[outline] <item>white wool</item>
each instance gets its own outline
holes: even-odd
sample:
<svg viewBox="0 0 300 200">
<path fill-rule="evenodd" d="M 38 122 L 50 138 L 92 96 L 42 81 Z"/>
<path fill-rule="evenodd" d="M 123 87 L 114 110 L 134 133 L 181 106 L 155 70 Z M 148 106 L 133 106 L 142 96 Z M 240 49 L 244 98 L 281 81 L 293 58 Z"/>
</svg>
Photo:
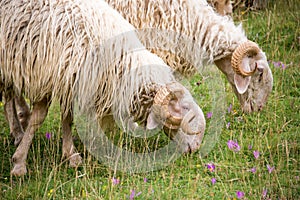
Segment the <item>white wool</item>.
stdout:
<svg viewBox="0 0 300 200">
<path fill-rule="evenodd" d="M 143 32 L 148 28 L 155 28 L 152 33 L 141 37 L 142 40 L 148 49 L 148 46 L 161 48 L 163 43 L 169 42 L 168 46 L 168 50 L 174 53 L 180 52 L 180 57 L 185 58 L 191 63 L 199 65 L 202 61 L 211 63 L 215 60 L 225 57 L 228 55 L 232 54 L 238 45 L 247 40 L 247 39 L 242 28 L 235 25 L 233 21 L 228 17 L 223 17 L 214 12 L 213 8 L 208 5 L 206 1 L 190 0 L 175 0 L 171 1 L 153 0 L 149 1 L 129 0 L 106 0 L 110 5 L 118 11 L 132 24 Z M 162 31 L 168 32 L 171 38 L 154 36 L 156 35 L 154 34 Z M 185 39 L 179 40 L 174 40 L 173 37 L 180 37 Z M 152 41 L 148 41 L 150 37 Z M 149 44 L 151 42 L 154 44 Z"/>
<path fill-rule="evenodd" d="M 163 85 L 175 81 L 170 68 L 160 58 L 146 50 L 144 46 L 140 43 L 134 31 L 134 27 L 127 22 L 119 13 L 107 5 L 104 1 L 92 0 L 49 0 L 33 1 L 2 0 L 0 4 L 0 56 L 1 76 L 6 88 L 13 86 L 18 96 L 23 93 L 33 102 L 37 102 L 47 96 L 61 100 L 63 111 L 69 110 L 76 96 L 81 106 L 89 106 L 97 104 L 98 117 L 113 111 L 122 121 L 122 116 L 129 114 L 130 107 L 132 103 L 140 104 L 138 100 L 133 102 L 134 96 L 142 89 L 152 84 Z"/>
</svg>

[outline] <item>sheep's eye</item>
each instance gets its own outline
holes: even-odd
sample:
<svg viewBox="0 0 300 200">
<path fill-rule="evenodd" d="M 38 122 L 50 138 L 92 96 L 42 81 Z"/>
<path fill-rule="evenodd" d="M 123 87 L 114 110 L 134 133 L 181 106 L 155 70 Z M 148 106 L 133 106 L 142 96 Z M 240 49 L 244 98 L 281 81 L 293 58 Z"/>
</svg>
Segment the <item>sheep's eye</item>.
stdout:
<svg viewBox="0 0 300 200">
<path fill-rule="evenodd" d="M 189 110 L 190 109 L 188 104 L 185 103 L 181 105 L 182 109 L 187 110 Z"/>
</svg>

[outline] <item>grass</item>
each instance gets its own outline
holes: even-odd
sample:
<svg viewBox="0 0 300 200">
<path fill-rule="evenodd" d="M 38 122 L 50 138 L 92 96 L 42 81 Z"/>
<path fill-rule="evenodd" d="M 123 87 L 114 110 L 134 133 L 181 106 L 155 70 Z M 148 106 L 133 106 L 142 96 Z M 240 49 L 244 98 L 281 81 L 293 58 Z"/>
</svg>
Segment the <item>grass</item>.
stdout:
<svg viewBox="0 0 300 200">
<path fill-rule="evenodd" d="M 234 96 L 228 83 L 224 80 L 225 88 L 227 92 L 224 100 L 226 105 L 224 126 L 221 131 L 220 136 L 216 144 L 207 156 L 199 157 L 199 152 L 182 156 L 165 168 L 151 172 L 131 174 L 123 172 L 116 172 L 97 160 L 87 151 L 78 138 L 75 140 L 78 150 L 84 158 L 84 164 L 76 169 L 70 169 L 65 161 L 61 160 L 61 134 L 59 109 L 57 104 L 53 104 L 45 123 L 36 134 L 28 156 L 28 174 L 22 178 L 10 177 L 10 170 L 12 169 L 11 158 L 15 149 L 10 139 L 8 127 L 3 115 L 3 106 L 1 106 L 0 127 L 0 199 L 129 199 L 131 192 L 135 190 L 136 199 L 237 199 L 237 191 L 242 191 L 245 195 L 244 199 L 263 199 L 263 191 L 267 190 L 266 199 L 299 199 L 300 191 L 299 145 L 300 103 L 300 19 L 299 4 L 294 1 L 275 1 L 267 10 L 246 12 L 236 11 L 234 16 L 236 20 L 242 21 L 249 39 L 256 41 L 267 54 L 274 77 L 274 84 L 273 91 L 264 110 L 260 113 L 246 114 L 241 113 L 236 97 Z M 205 113 L 211 111 L 211 96 L 207 92 L 206 84 L 196 85 L 200 78 L 196 76 L 190 80 L 191 88 Z M 237 141 L 241 148 L 237 153 L 227 147 L 227 140 Z M 214 172 L 208 171 L 207 163 L 212 163 L 216 166 Z M 53 133 L 49 141 L 45 136 L 46 132 Z M 233 104 L 232 112 L 228 113 L 226 107 Z M 256 160 L 253 153 L 256 149 L 260 154 Z M 119 184 L 113 184 L 112 178 L 120 180 Z M 267 166 L 275 167 L 273 171 L 269 173 Z M 286 67 L 277 66 L 278 61 L 282 62 Z M 211 179 L 216 177 L 216 183 L 212 186 Z M 253 167 L 257 168 L 255 174 L 250 171 Z M 230 128 L 225 127 L 226 122 L 230 122 Z M 208 127 L 213 119 L 207 119 Z M 163 137 L 162 142 L 168 142 Z"/>
</svg>

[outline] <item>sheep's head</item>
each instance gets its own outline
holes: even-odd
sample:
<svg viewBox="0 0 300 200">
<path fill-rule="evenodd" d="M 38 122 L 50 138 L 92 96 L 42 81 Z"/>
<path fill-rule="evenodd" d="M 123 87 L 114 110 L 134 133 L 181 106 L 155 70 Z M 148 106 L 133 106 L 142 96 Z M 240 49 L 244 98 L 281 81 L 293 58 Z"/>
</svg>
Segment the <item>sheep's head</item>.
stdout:
<svg viewBox="0 0 300 200">
<path fill-rule="evenodd" d="M 208 3 L 211 4 L 220 15 L 231 15 L 233 10 L 232 4 L 230 0 L 208 0 Z"/>
<path fill-rule="evenodd" d="M 197 150 L 200 146 L 204 134 L 205 126 L 205 119 L 202 111 L 199 107 L 194 101 L 191 95 L 188 90 L 178 83 L 171 83 L 159 89 L 154 98 L 154 101 L 149 115 L 147 121 L 147 129 L 153 129 L 159 126 L 163 126 L 165 133 L 169 135 L 179 146 L 183 152 L 191 152 Z"/>
<path fill-rule="evenodd" d="M 227 77 L 232 86 L 234 91 L 238 98 L 244 112 L 260 111 L 266 103 L 268 97 L 272 90 L 273 80 L 272 73 L 269 67 L 265 54 L 261 50 L 255 42 L 248 41 L 238 46 L 232 55 L 232 57 L 223 58 L 215 62 L 218 67 Z"/>
</svg>

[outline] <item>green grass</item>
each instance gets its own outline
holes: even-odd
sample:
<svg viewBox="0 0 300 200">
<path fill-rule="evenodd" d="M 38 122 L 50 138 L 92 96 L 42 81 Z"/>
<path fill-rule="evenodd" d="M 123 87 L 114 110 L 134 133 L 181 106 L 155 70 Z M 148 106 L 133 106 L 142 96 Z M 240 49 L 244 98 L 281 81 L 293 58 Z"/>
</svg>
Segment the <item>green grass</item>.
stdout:
<svg viewBox="0 0 300 200">
<path fill-rule="evenodd" d="M 244 115 L 240 110 L 238 101 L 231 91 L 229 84 L 224 80 L 227 93 L 225 100 L 226 106 L 233 104 L 233 112 L 225 114 L 224 127 L 221 131 L 220 137 L 213 149 L 207 156 L 199 158 L 199 152 L 181 157 L 167 167 L 160 170 L 146 173 L 130 174 L 123 172 L 115 172 L 92 157 L 75 135 L 76 146 L 84 158 L 84 164 L 76 169 L 68 169 L 68 163 L 61 159 L 61 134 L 59 109 L 57 104 L 53 105 L 43 126 L 36 134 L 28 156 L 28 174 L 22 178 L 10 177 L 10 170 L 12 169 L 11 158 L 15 150 L 9 135 L 9 130 L 3 114 L 3 106 L 1 106 L 0 127 L 0 199 L 128 199 L 132 190 L 142 193 L 135 199 L 237 199 L 236 192 L 242 190 L 245 194 L 245 199 L 262 199 L 262 191 L 267 188 L 267 197 L 271 199 L 299 199 L 300 193 L 300 166 L 299 162 L 300 148 L 300 128 L 300 38 L 300 5 L 295 1 L 276 1 L 276 4 L 271 4 L 268 10 L 248 12 L 235 11 L 235 19 L 242 21 L 249 39 L 256 41 L 266 52 L 274 78 L 274 84 L 273 91 L 263 112 Z M 194 77 L 190 82 L 191 88 L 205 113 L 211 110 L 211 99 L 206 84 L 196 85 L 200 77 Z M 231 139 L 237 141 L 242 149 L 238 152 L 234 152 L 227 147 L 227 142 Z M 216 167 L 215 172 L 210 172 L 205 165 L 209 163 L 214 163 Z M 272 64 L 276 61 L 284 63 L 287 67 L 283 69 Z M 111 180 L 114 176 L 120 180 L 119 184 L 113 185 Z M 253 155 L 253 150 L 258 150 L 261 154 L 256 160 Z M 45 139 L 45 132 L 51 132 L 52 136 L 50 140 Z M 272 173 L 268 172 L 267 165 L 276 167 Z M 256 174 L 248 171 L 256 166 Z M 213 186 L 210 181 L 214 177 L 217 181 Z M 226 122 L 232 123 L 228 130 L 225 126 Z M 209 127 L 211 122 L 209 118 L 207 122 Z M 168 142 L 163 137 L 162 142 Z M 223 111 L 227 113 L 227 108 Z M 147 178 L 146 183 L 143 178 Z M 252 149 L 247 148 L 251 145 Z"/>
</svg>

